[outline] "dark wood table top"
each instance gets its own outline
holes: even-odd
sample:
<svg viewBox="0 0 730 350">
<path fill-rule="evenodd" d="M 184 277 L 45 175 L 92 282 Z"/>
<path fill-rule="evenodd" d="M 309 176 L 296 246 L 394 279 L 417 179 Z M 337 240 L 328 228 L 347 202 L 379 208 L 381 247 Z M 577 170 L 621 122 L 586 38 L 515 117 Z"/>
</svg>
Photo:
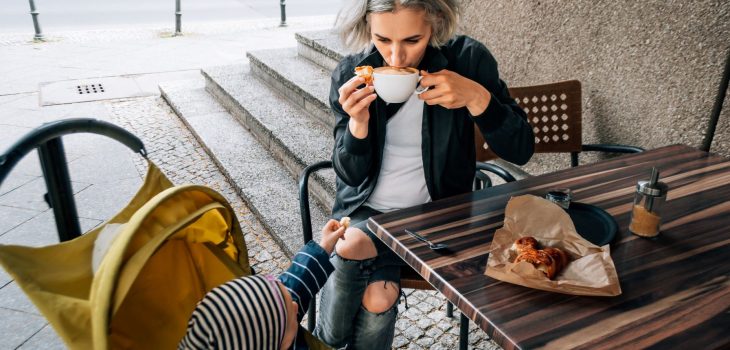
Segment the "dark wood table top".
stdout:
<svg viewBox="0 0 730 350">
<path fill-rule="evenodd" d="M 553 348 L 557 349 L 686 348 L 708 349 L 730 346 L 730 160 L 685 146 L 676 145 L 538 176 L 373 217 L 368 222 L 374 233 L 499 344 L 506 349 Z M 597 297 L 575 296 L 541 291 L 499 281 L 484 275 L 493 234 L 502 224 L 505 206 L 511 196 L 525 194 L 544 195 L 548 188 L 567 187 L 572 189 L 574 200 L 595 205 L 609 212 L 618 223 L 619 231 L 611 244 L 611 255 L 617 270 L 623 294 L 616 297 Z M 670 188 L 662 216 L 662 234 L 652 241 L 628 233 L 631 206 L 637 181 L 647 179 L 652 165 L 660 170 L 662 179 Z M 405 228 L 417 231 L 433 241 L 447 243 L 455 253 L 448 255 L 436 254 L 404 232 Z"/>
</svg>

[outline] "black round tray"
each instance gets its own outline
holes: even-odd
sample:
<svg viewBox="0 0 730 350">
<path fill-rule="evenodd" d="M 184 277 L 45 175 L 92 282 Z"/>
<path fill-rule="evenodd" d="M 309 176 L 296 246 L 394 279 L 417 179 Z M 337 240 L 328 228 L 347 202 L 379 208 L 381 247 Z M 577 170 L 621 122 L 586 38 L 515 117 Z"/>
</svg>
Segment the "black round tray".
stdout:
<svg viewBox="0 0 730 350">
<path fill-rule="evenodd" d="M 577 231 L 581 236 L 595 245 L 602 246 L 611 242 L 615 237 L 618 227 L 614 218 L 601 208 L 588 204 L 577 202 L 571 202 L 568 210 L 566 210 L 573 222 Z"/>
</svg>

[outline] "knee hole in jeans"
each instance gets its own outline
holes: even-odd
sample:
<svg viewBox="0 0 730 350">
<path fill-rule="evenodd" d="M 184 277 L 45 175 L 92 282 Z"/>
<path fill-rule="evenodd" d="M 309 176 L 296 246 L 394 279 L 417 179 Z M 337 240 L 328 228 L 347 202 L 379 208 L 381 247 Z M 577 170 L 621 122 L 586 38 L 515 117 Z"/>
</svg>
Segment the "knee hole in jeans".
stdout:
<svg viewBox="0 0 730 350">
<path fill-rule="evenodd" d="M 374 244 L 368 235 L 358 228 L 349 228 L 345 233 L 344 239 L 338 240 L 335 251 L 340 257 L 351 260 L 363 260 L 373 258 L 378 254 Z"/>
<path fill-rule="evenodd" d="M 387 311 L 394 307 L 397 302 L 400 295 L 400 290 L 398 284 L 388 281 L 377 281 L 368 285 L 363 296 L 362 303 L 363 307 L 369 312 L 379 314 Z"/>
</svg>

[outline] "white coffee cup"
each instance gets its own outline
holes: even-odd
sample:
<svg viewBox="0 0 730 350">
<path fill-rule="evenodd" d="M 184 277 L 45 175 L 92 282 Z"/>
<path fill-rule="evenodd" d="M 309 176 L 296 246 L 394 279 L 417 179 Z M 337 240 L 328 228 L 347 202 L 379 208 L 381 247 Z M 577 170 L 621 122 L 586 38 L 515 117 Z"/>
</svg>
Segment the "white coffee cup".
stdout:
<svg viewBox="0 0 730 350">
<path fill-rule="evenodd" d="M 373 84 L 377 95 L 387 103 L 402 103 L 408 100 L 413 93 L 420 94 L 428 89 L 416 89 L 421 78 L 417 69 L 409 67 L 395 67 L 387 66 L 375 68 L 373 74 Z"/>
</svg>

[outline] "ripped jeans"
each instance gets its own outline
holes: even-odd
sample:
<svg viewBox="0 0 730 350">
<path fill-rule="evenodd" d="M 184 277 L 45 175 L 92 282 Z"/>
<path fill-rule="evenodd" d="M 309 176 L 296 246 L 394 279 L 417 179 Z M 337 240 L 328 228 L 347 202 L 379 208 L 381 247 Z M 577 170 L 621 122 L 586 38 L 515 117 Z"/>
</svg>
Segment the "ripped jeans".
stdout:
<svg viewBox="0 0 730 350">
<path fill-rule="evenodd" d="M 321 302 L 315 335 L 329 345 L 336 348 L 347 346 L 347 349 L 390 349 L 393 341 L 395 325 L 398 311 L 398 301 L 390 308 L 384 312 L 376 314 L 365 309 L 361 303 L 366 287 L 373 283 L 384 284 L 387 280 L 400 284 L 400 269 L 405 263 L 366 228 L 366 219 L 379 212 L 363 206 L 351 215 L 352 222 L 359 221 L 353 227 L 361 228 L 374 242 L 378 256 L 365 260 L 348 260 L 334 253 L 330 260 L 336 269 L 321 291 Z"/>
</svg>

